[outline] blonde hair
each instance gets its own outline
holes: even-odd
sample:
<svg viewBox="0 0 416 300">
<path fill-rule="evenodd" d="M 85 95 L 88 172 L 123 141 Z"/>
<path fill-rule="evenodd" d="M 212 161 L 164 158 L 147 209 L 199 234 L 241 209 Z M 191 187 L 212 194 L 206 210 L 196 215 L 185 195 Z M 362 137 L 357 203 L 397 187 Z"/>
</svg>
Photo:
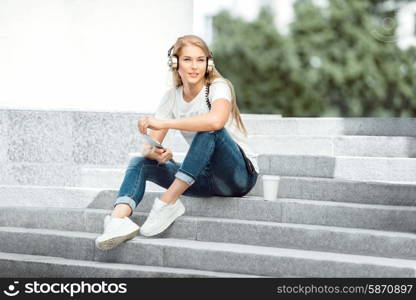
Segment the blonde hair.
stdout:
<svg viewBox="0 0 416 300">
<path fill-rule="evenodd" d="M 227 79 L 222 76 L 214 66 L 212 71 L 205 74 L 205 84 L 210 84 L 217 78 L 221 78 L 225 80 L 231 91 L 232 101 L 231 117 L 236 123 L 238 129 L 245 135 L 247 135 L 247 131 L 242 121 L 239 109 L 237 105 L 237 101 L 234 88 L 231 82 Z M 202 39 L 197 36 L 193 35 L 186 35 L 178 38 L 172 49 L 171 55 L 175 55 L 179 61 L 179 56 L 182 49 L 185 46 L 191 45 L 199 47 L 205 54 L 207 58 L 211 57 L 211 53 L 207 45 Z M 177 69 L 172 71 L 173 83 L 176 88 L 183 85 L 181 78 Z"/>
</svg>

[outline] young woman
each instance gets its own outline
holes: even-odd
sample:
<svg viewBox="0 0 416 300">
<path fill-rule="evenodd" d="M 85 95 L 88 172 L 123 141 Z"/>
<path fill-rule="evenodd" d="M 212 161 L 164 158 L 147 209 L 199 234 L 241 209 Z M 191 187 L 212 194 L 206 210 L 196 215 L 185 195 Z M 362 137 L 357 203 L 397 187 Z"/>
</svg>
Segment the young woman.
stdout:
<svg viewBox="0 0 416 300">
<path fill-rule="evenodd" d="M 143 156 L 131 159 L 117 197 L 114 210 L 104 221 L 104 232 L 96 241 L 96 246 L 103 250 L 110 249 L 125 241 L 134 237 L 139 231 L 139 227 L 128 218 L 143 198 L 147 179 L 167 189 L 160 198 L 156 198 L 147 219 L 140 229 L 140 233 L 145 236 L 157 235 L 167 228 L 186 211 L 179 197 L 182 195 L 198 197 L 220 196 L 237 197 L 247 194 L 256 183 L 258 170 L 256 155 L 248 146 L 246 138 L 247 133 L 240 116 L 232 83 L 222 77 L 215 67 L 212 54 L 203 40 L 196 36 L 188 35 L 179 38 L 168 52 L 168 63 L 172 72 L 174 85 L 163 97 L 154 117 L 146 117 L 139 120 L 138 125 L 140 133 L 145 134 L 150 128 L 150 136 L 161 143 L 170 128 L 180 130 L 190 146 L 184 161 L 177 164 L 171 161 L 173 152 L 167 148 L 162 149 L 146 147 L 143 152 Z"/>
</svg>

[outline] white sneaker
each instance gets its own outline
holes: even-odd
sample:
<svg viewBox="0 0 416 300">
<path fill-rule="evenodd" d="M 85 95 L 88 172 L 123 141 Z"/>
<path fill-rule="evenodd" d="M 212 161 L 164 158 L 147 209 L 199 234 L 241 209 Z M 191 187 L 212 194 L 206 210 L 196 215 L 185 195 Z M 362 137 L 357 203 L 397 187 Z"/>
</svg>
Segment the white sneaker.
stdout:
<svg viewBox="0 0 416 300">
<path fill-rule="evenodd" d="M 95 240 L 96 247 L 101 250 L 109 250 L 117 246 L 121 243 L 127 240 L 134 238 L 138 234 L 139 230 L 139 226 L 133 222 L 127 217 L 122 218 L 118 218 L 107 215 L 104 220 L 104 233 Z"/>
<path fill-rule="evenodd" d="M 185 207 L 179 199 L 173 204 L 167 204 L 162 201 L 158 198 L 155 199 L 153 206 L 145 222 L 140 229 L 140 233 L 145 236 L 153 236 L 158 234 L 162 232 L 166 229 L 179 217 L 185 213 Z"/>
</svg>

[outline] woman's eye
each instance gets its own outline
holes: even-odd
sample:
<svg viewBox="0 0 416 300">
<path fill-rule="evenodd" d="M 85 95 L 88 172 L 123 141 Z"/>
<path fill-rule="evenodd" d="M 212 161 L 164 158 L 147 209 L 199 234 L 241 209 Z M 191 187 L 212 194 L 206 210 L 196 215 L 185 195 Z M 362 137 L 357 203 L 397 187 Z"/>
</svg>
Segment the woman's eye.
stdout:
<svg viewBox="0 0 416 300">
<path fill-rule="evenodd" d="M 203 59 L 198 59 L 198 62 L 205 62 L 205 60 Z M 184 58 L 184 61 L 189 61 L 192 59 L 187 58 Z"/>
</svg>

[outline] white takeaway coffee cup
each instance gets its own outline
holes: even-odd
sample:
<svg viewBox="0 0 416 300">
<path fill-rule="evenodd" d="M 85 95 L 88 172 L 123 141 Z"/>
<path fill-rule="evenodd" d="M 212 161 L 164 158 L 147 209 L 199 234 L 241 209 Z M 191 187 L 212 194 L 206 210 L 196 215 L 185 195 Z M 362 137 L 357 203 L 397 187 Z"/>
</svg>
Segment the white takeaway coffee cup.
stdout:
<svg viewBox="0 0 416 300">
<path fill-rule="evenodd" d="M 263 184 L 263 195 L 265 200 L 274 200 L 277 198 L 280 176 L 264 175 L 262 176 Z"/>
</svg>

